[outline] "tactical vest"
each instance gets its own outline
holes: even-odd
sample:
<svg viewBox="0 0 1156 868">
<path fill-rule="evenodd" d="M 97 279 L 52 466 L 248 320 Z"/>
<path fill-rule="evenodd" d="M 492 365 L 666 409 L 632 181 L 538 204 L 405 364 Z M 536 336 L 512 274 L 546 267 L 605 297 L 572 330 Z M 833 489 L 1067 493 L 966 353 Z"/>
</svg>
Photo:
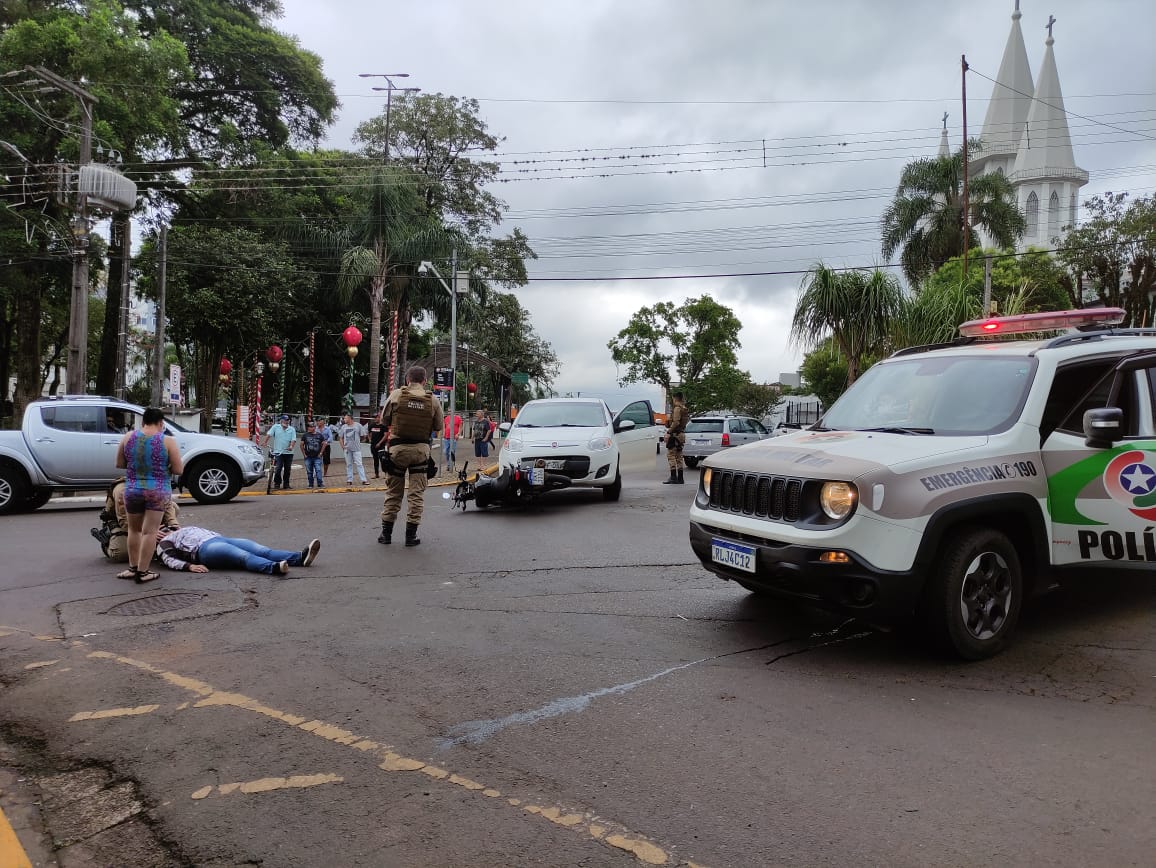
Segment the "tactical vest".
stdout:
<svg viewBox="0 0 1156 868">
<path fill-rule="evenodd" d="M 406 443 L 427 443 L 432 433 L 434 413 L 433 396 L 425 391 L 411 391 L 410 387 L 405 387 L 400 390 L 391 418 L 391 442 Z"/>
</svg>

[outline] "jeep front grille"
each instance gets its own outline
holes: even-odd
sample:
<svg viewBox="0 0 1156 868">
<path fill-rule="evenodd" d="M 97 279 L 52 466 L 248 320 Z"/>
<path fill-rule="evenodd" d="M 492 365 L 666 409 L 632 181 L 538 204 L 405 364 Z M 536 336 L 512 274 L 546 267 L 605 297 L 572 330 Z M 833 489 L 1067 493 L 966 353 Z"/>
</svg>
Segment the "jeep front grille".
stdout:
<svg viewBox="0 0 1156 868">
<path fill-rule="evenodd" d="M 721 470 L 716 470 L 711 487 L 710 508 L 717 510 L 791 522 L 798 521 L 801 513 L 802 495 L 802 481 L 798 479 Z"/>
</svg>

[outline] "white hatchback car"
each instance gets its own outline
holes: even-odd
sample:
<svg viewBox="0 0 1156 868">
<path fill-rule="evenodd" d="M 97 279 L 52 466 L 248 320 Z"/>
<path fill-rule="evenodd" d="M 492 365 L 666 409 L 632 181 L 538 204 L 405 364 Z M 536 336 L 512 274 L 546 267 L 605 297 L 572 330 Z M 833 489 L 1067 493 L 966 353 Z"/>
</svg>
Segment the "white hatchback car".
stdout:
<svg viewBox="0 0 1156 868">
<path fill-rule="evenodd" d="M 635 401 L 613 415 L 605 402 L 595 398 L 559 398 L 533 400 L 523 405 L 513 423 L 501 426 L 507 434 L 498 457 L 499 465 L 526 475 L 530 494 L 572 486 L 601 487 L 605 500 L 617 500 L 621 492 L 623 471 L 653 471 L 655 462 L 653 447 L 655 426 L 652 408 L 648 401 Z"/>
</svg>

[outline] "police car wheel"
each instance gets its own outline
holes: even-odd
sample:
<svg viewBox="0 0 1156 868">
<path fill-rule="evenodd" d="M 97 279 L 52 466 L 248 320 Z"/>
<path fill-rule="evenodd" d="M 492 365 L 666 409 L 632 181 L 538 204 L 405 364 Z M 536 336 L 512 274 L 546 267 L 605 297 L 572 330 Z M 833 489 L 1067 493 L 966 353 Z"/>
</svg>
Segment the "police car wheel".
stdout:
<svg viewBox="0 0 1156 868">
<path fill-rule="evenodd" d="M 1016 550 L 1004 534 L 991 528 L 960 528 L 944 538 L 942 555 L 929 581 L 925 601 L 924 619 L 933 640 L 942 650 L 968 660 L 979 660 L 995 655 L 1004 648 L 1018 621 L 1023 595 L 1022 569 Z"/>
</svg>

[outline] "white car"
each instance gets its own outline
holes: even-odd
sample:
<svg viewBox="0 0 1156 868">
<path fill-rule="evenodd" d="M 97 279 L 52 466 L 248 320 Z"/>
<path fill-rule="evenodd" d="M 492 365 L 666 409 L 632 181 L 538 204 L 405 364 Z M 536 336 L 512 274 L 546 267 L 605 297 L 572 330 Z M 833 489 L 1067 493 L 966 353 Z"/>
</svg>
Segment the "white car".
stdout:
<svg viewBox="0 0 1156 868">
<path fill-rule="evenodd" d="M 613 415 L 603 400 L 595 398 L 534 399 L 522 407 L 513 423 L 504 423 L 501 429 L 507 433 L 497 459 L 502 471 L 509 469 L 511 480 L 522 482 L 527 496 L 574 485 L 601 488 L 605 500 L 618 500 L 624 471 L 653 471 L 655 461 L 653 449 L 655 426 L 653 411 L 648 401 L 635 401 Z"/>
</svg>

